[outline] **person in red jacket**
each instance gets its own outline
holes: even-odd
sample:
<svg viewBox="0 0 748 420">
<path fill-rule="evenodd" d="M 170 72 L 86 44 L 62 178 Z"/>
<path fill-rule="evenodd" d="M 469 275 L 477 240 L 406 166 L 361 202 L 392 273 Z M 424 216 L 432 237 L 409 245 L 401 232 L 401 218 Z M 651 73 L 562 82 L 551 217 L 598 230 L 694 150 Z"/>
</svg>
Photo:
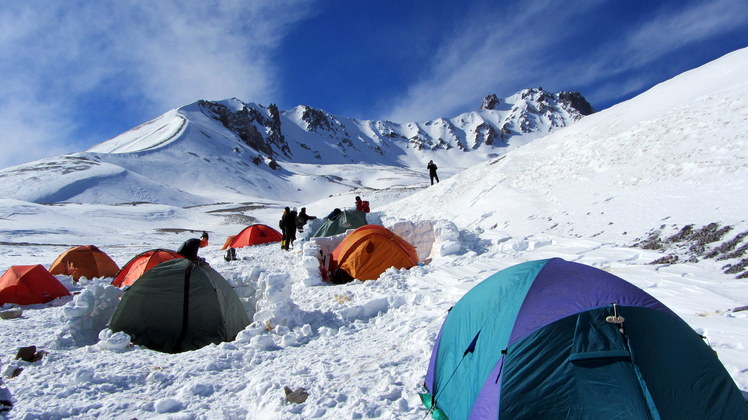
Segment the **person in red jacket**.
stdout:
<svg viewBox="0 0 748 420">
<path fill-rule="evenodd" d="M 362 201 L 359 195 L 355 197 L 356 210 L 359 211 L 366 213 L 370 213 L 369 202 L 367 201 Z"/>
</svg>

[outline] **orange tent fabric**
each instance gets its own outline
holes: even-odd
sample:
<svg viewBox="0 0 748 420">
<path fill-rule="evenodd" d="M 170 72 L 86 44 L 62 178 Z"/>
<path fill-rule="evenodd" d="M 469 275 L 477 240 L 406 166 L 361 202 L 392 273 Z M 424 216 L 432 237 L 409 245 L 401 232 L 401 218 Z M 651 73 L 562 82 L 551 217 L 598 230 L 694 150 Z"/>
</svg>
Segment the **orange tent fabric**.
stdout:
<svg viewBox="0 0 748 420">
<path fill-rule="evenodd" d="M 239 234 L 235 235 L 229 236 L 221 249 L 223 250 L 229 248 L 238 248 L 272 242 L 280 242 L 282 239 L 282 234 L 276 230 L 264 224 L 257 224 L 246 227 Z"/>
<path fill-rule="evenodd" d="M 147 271 L 161 263 L 172 259 L 185 258 L 174 251 L 162 249 L 153 249 L 139 254 L 132 258 L 129 262 L 125 264 L 113 280 L 112 284 L 118 287 L 130 286 Z"/>
<path fill-rule="evenodd" d="M 16 266 L 11 266 L 0 278 L 0 305 L 8 303 L 13 303 L 21 305 L 44 303 L 48 302 L 56 298 L 70 295 L 68 289 L 63 285 L 41 265 L 20 265 Z"/>
<path fill-rule="evenodd" d="M 336 248 L 332 253 L 329 273 L 331 273 L 337 268 L 345 270 L 351 277 L 361 280 L 375 280 L 387 269 L 391 267 L 399 268 L 410 268 L 418 264 L 417 250 L 412 245 L 386 228 L 376 225 L 365 225 L 350 233 Z"/>
<path fill-rule="evenodd" d="M 115 277 L 119 271 L 119 266 L 105 253 L 93 245 L 73 247 L 62 253 L 53 263 L 50 267 L 49 272 L 54 275 L 59 274 L 72 276 L 75 281 L 78 281 L 81 276 L 90 279 L 97 277 Z"/>
</svg>

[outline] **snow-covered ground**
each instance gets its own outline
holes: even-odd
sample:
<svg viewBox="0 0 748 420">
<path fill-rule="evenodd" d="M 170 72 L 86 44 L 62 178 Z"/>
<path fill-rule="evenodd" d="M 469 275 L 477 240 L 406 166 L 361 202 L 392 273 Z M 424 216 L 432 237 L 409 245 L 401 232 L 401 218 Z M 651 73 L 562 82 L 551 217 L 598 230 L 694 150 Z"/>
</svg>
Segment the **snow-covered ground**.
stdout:
<svg viewBox="0 0 748 420">
<path fill-rule="evenodd" d="M 246 305 L 255 308 L 254 321 L 234 341 L 172 356 L 129 345 L 126 337 L 110 334 L 105 325 L 121 293 L 104 278 L 74 284 L 65 276 L 57 276 L 76 295 L 46 304 L 25 306 L 21 318 L 0 321 L 0 373 L 15 405 L 8 418 L 245 418 L 252 419 L 423 418 L 427 415 L 418 398 L 434 341 L 448 309 L 474 285 L 499 270 L 524 261 L 558 257 L 604 269 L 644 289 L 684 318 L 699 333 L 705 335 L 739 388 L 748 396 L 748 279 L 728 271 L 747 257 L 737 253 L 748 241 L 739 235 L 748 231 L 748 152 L 745 147 L 748 130 L 748 50 L 741 50 L 656 87 L 633 100 L 588 117 L 574 125 L 428 187 L 422 173 L 402 171 L 396 180 L 368 176 L 370 168 L 337 166 L 328 173 L 357 188 L 344 192 L 305 189 L 309 202 L 254 199 L 186 208 L 152 204 L 110 205 L 75 204 L 43 205 L 0 198 L 0 267 L 38 263 L 48 266 L 67 246 L 96 244 L 121 266 L 137 253 L 152 248 L 177 248 L 181 242 L 207 229 L 212 243 L 199 253 L 232 284 Z M 390 269 L 375 281 L 333 285 L 321 282 L 314 255 L 325 245 L 301 239 L 290 252 L 282 252 L 277 244 L 238 249 L 239 261 L 225 262 L 219 249 L 228 235 L 237 233 L 252 220 L 276 227 L 283 206 L 306 206 L 310 215 L 324 216 L 334 207 L 351 207 L 356 194 L 372 202 L 372 217 L 419 246 L 419 255 L 432 261 L 408 270 Z M 13 359 L 19 347 L 34 345 L 48 353 L 33 364 Z M 308 398 L 302 404 L 288 403 L 284 388 L 307 390 Z M 690 224 L 699 235 L 675 235 Z M 731 252 L 717 249 L 732 239 L 737 241 Z M 714 232 L 730 227 L 721 237 Z"/>
</svg>

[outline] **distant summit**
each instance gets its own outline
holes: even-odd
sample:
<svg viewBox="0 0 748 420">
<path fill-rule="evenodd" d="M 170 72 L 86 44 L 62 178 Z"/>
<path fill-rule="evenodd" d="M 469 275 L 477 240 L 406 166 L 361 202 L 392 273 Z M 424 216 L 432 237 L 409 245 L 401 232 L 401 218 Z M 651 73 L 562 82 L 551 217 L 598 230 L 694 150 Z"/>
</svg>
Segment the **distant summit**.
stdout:
<svg viewBox="0 0 748 420">
<path fill-rule="evenodd" d="M 1 170 L 0 177 L 5 181 L 0 189 L 1 196 L 39 203 L 78 202 L 110 204 L 140 202 L 171 204 L 183 206 L 206 204 L 230 196 L 280 199 L 297 195 L 312 183 L 324 184 L 329 191 L 344 191 L 366 185 L 346 184 L 337 173 L 342 169 L 326 165 L 367 165 L 382 174 L 371 179 L 394 179 L 391 174 L 398 171 L 423 171 L 428 160 L 445 162 L 439 166 L 457 171 L 500 155 L 560 128 L 570 125 L 593 111 L 580 93 L 550 93 L 540 89 L 526 89 L 506 98 L 488 95 L 480 109 L 450 118 L 439 118 L 431 121 L 399 123 L 381 120 L 363 120 L 343 117 L 304 104 L 281 112 L 274 103 L 267 106 L 244 102 L 236 98 L 217 101 L 200 100 L 173 110 L 83 152 L 49 158 Z"/>
<path fill-rule="evenodd" d="M 423 151 L 440 151 L 457 150 L 464 152 L 481 149 L 511 146 L 513 138 L 530 135 L 534 137 L 544 136 L 555 129 L 565 127 L 594 112 L 591 106 L 579 92 L 551 93 L 539 88 L 523 90 L 502 100 L 494 94 L 486 96 L 479 110 L 448 119 L 440 118 L 432 121 L 399 123 L 379 120 L 358 120 L 335 115 L 319 109 L 303 105 L 281 112 L 273 103 L 266 107 L 234 99 L 215 102 L 201 100 L 195 104 L 203 114 L 221 123 L 223 127 L 248 146 L 266 156 L 281 160 L 306 163 L 332 162 L 339 163 L 369 162 L 382 159 L 391 164 L 410 150 Z M 373 158 L 372 153 L 380 156 Z"/>
</svg>

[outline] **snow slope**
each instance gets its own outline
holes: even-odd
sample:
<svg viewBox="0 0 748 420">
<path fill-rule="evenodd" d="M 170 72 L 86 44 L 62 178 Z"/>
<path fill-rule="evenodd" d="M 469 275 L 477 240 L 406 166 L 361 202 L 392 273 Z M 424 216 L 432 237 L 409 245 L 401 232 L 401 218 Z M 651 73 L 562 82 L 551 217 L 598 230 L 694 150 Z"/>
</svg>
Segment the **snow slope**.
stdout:
<svg viewBox="0 0 748 420">
<path fill-rule="evenodd" d="M 640 234 L 663 223 L 676 224 L 716 222 L 744 226 L 748 191 L 748 162 L 745 155 L 748 81 L 744 76 L 748 63 L 745 50 L 740 50 L 721 60 L 683 74 L 611 109 L 589 116 L 572 126 L 529 144 L 503 157 L 494 159 L 443 183 L 440 189 L 424 191 L 387 208 L 388 212 L 412 219 L 431 218 L 430 209 L 416 203 L 438 202 L 443 216 L 463 226 L 487 229 L 495 226 L 512 231 L 516 227 L 523 231 L 590 236 L 601 235 L 610 240 L 626 240 L 626 234 Z M 515 211 L 517 197 L 535 202 L 528 215 Z M 605 226 L 582 222 L 595 213 L 607 221 Z M 489 215 L 480 210 L 486 201 L 492 201 L 495 207 Z"/>
<path fill-rule="evenodd" d="M 421 173 L 403 170 L 389 179 L 371 176 L 366 167 L 347 173 L 345 165 L 326 168 L 340 187 L 338 194 L 309 181 L 304 202 L 262 197 L 189 207 L 149 204 L 124 205 L 82 204 L 45 205 L 0 198 L 0 267 L 37 263 L 49 264 L 69 245 L 95 243 L 122 265 L 136 253 L 155 247 L 175 248 L 184 240 L 208 229 L 212 243 L 199 253 L 232 284 L 246 305 L 256 308 L 254 322 L 233 341 L 173 356 L 129 345 L 129 338 L 107 332 L 106 321 L 121 293 L 104 278 L 73 284 L 68 277 L 57 277 L 77 295 L 46 304 L 23 307 L 22 318 L 0 321 L 0 373 L 15 406 L 7 418 L 240 418 L 255 419 L 366 418 L 423 419 L 427 414 L 417 395 L 426 372 L 431 348 L 448 309 L 471 287 L 497 271 L 523 261 L 557 256 L 601 268 L 634 283 L 667 305 L 707 339 L 738 386 L 748 397 L 748 288 L 740 273 L 726 273 L 725 265 L 738 265 L 745 255 L 729 257 L 726 244 L 736 238 L 732 252 L 745 248 L 747 175 L 745 137 L 748 127 L 747 84 L 741 69 L 748 68 L 748 49 L 741 50 L 668 81 L 629 101 L 589 117 L 569 127 L 427 187 Z M 375 281 L 333 285 L 321 282 L 316 254 L 337 238 L 317 242 L 300 239 L 291 252 L 282 252 L 276 244 L 238 249 L 239 261 L 225 262 L 219 248 L 226 236 L 239 232 L 251 219 L 276 227 L 283 205 L 305 205 L 312 215 L 322 216 L 335 207 L 351 207 L 355 194 L 371 200 L 374 212 L 371 216 L 418 245 L 419 254 L 432 262 L 407 270 L 390 269 Z M 733 229 L 710 241 L 683 234 L 690 223 L 697 232 L 710 223 Z M 35 345 L 48 353 L 34 363 L 13 360 L 18 347 Z M 287 401 L 283 387 L 307 389 L 308 397 L 301 405 Z M 325 165 L 297 164 L 321 175 Z M 651 263 L 669 256 L 669 262 Z"/>
</svg>

